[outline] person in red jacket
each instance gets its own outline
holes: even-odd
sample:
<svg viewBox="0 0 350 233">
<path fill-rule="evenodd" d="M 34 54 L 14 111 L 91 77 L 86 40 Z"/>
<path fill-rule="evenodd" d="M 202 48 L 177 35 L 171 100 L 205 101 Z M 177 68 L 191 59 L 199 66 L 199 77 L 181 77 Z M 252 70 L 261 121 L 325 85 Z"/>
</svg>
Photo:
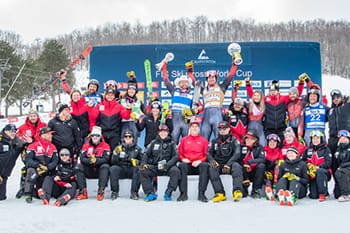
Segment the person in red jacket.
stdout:
<svg viewBox="0 0 350 233">
<path fill-rule="evenodd" d="M 27 136 L 32 137 L 33 141 L 37 138 L 39 137 L 39 135 L 40 129 L 46 127 L 46 123 L 41 120 L 38 113 L 35 109 L 31 109 L 28 115 L 25 120 L 25 124 L 24 122 L 20 127 L 19 125 L 16 135 L 20 138 L 22 139 L 24 135 Z"/>
<path fill-rule="evenodd" d="M 40 137 L 33 143 L 28 146 L 25 159 L 25 164 L 27 168 L 27 173 L 24 185 L 24 191 L 25 201 L 28 203 L 32 203 L 32 199 L 33 191 L 41 188 L 43 182 L 45 177 L 49 175 L 52 175 L 58 163 L 57 150 L 55 146 L 52 142 L 52 136 L 53 132 L 50 127 L 40 128 Z"/>
<path fill-rule="evenodd" d="M 86 186 L 86 178 L 98 178 L 98 188 L 97 199 L 101 202 L 104 198 L 104 192 L 107 185 L 110 166 L 109 167 L 110 156 L 111 150 L 109 145 L 103 140 L 102 135 L 101 128 L 97 126 L 94 126 L 90 134 L 91 138 L 84 144 L 81 150 L 80 157 L 80 162 L 77 166 L 76 174 L 79 193 L 76 199 L 81 200 L 88 198 Z"/>
<path fill-rule="evenodd" d="M 21 139 L 30 143 L 31 143 L 37 138 L 39 138 L 39 135 L 40 129 L 46 127 L 47 124 L 41 120 L 39 115 L 37 111 L 35 109 L 31 109 L 23 124 L 18 128 L 16 135 Z M 24 183 L 26 175 L 26 167 L 21 168 L 20 187 L 18 193 L 17 191 L 16 198 L 19 198 L 18 199 L 22 197 L 24 193 Z M 25 153 L 21 153 L 22 157 L 21 157 L 23 162 L 25 158 Z"/>
<path fill-rule="evenodd" d="M 120 142 L 121 136 L 121 119 L 129 119 L 131 112 L 131 105 L 128 103 L 125 108 L 120 104 L 116 101 L 115 93 L 115 89 L 107 89 L 105 96 L 101 104 L 97 105 L 96 107 L 99 112 L 97 118 L 96 125 L 102 127 L 103 136 L 106 143 L 108 143 L 111 148 L 115 148 Z"/>
<path fill-rule="evenodd" d="M 180 195 L 177 201 L 185 201 L 188 199 L 187 192 L 187 175 L 199 174 L 199 185 L 198 200 L 204 202 L 209 202 L 205 194 L 209 180 L 209 176 L 208 172 L 209 168 L 209 164 L 207 162 L 207 155 L 208 147 L 209 143 L 207 139 L 203 137 L 199 134 L 200 130 L 199 123 L 200 125 L 200 120 L 196 117 L 190 124 L 189 135 L 181 139 L 178 146 L 179 158 L 181 162 L 179 165 L 179 167 L 181 174 L 181 178 L 179 187 L 180 191 Z"/>
<path fill-rule="evenodd" d="M 290 127 L 288 127 L 284 132 L 284 137 L 282 149 L 282 155 L 279 159 L 279 160 L 283 160 L 286 158 L 287 150 L 289 147 L 293 146 L 296 148 L 297 148 L 299 156 L 300 154 L 301 156 L 306 149 L 306 146 L 300 143 L 299 143 L 298 139 L 297 139 L 293 129 Z"/>
<path fill-rule="evenodd" d="M 270 135 L 268 134 L 274 133 L 278 135 L 281 139 L 282 142 L 284 137 L 283 132 L 287 127 L 286 124 L 287 110 L 287 106 L 290 101 L 289 95 L 281 95 L 279 88 L 279 83 L 277 80 L 273 80 L 269 87 L 269 94 L 266 96 L 264 96 L 265 108 L 265 112 L 263 120 L 264 131 L 265 135 Z M 300 96 L 302 92 L 304 87 L 304 80 L 300 79 L 297 88 Z M 252 86 L 247 86 L 247 92 L 249 87 L 251 90 L 248 92 L 252 93 Z"/>
<path fill-rule="evenodd" d="M 267 144 L 264 148 L 266 160 L 265 177 L 265 181 L 266 187 L 268 187 L 273 188 L 278 180 L 274 180 L 275 167 L 277 163 L 279 158 L 282 156 L 281 153 L 281 149 L 279 146 L 281 142 L 280 137 L 276 134 L 270 134 L 266 137 L 267 143 Z"/>
<path fill-rule="evenodd" d="M 72 118 L 77 122 L 78 126 L 80 129 L 81 136 L 84 141 L 86 141 L 86 139 L 89 133 L 94 125 L 96 121 L 97 113 L 96 109 L 86 104 L 84 98 L 82 98 L 82 95 L 80 91 L 76 89 L 72 90 L 72 91 L 70 95 L 71 99 L 70 104 L 70 109 Z"/>
</svg>

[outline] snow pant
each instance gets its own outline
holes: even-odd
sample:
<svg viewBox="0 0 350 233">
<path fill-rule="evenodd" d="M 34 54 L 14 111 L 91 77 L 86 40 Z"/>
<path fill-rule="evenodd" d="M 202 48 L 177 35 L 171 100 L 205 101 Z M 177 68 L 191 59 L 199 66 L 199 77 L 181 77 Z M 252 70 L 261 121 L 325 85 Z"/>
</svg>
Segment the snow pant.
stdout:
<svg viewBox="0 0 350 233">
<path fill-rule="evenodd" d="M 265 172 L 265 164 L 263 163 L 259 163 L 251 172 L 247 172 L 247 171 L 243 169 L 243 175 L 244 179 L 248 179 L 253 183 L 252 190 L 252 194 L 256 192 L 257 190 L 261 190 L 264 182 Z M 246 187 L 243 193 L 243 196 L 247 196 L 247 188 L 249 187 Z"/>
<path fill-rule="evenodd" d="M 111 190 L 117 193 L 119 193 L 119 179 L 132 179 L 131 186 L 131 193 L 138 193 L 138 192 L 140 185 L 140 178 L 139 171 L 138 167 L 122 166 L 116 165 L 112 165 L 110 168 L 110 180 Z"/>
<path fill-rule="evenodd" d="M 3 177 L 2 176 L 3 180 L 1 184 L 0 185 L 0 201 L 5 200 L 6 200 L 7 196 L 6 195 L 7 187 L 7 183 L 8 177 L 4 176 Z"/>
<path fill-rule="evenodd" d="M 35 168 L 27 168 L 27 172 L 24 185 L 24 193 L 27 195 L 29 195 L 37 197 L 37 190 L 42 187 L 42 184 L 46 176 L 50 175 L 48 174 L 46 174 L 39 176 Z"/>
<path fill-rule="evenodd" d="M 328 181 L 330 180 L 331 176 L 329 172 L 326 169 L 322 168 L 318 168 L 316 172 L 316 176 L 315 179 L 310 180 L 309 185 L 309 196 L 310 198 L 315 199 L 319 198 L 319 194 L 323 194 L 328 195 Z"/>
<path fill-rule="evenodd" d="M 172 138 L 176 144 L 178 144 L 180 140 L 180 136 L 181 138 L 187 136 L 188 136 L 189 124 L 184 122 L 184 120 L 181 112 L 172 112 L 172 116 L 173 130 L 171 134 L 172 136 Z"/>
<path fill-rule="evenodd" d="M 222 108 L 220 107 L 211 107 L 207 108 L 204 108 L 203 119 L 203 121 L 201 125 L 201 135 L 205 138 L 206 138 L 210 141 L 211 136 L 212 132 L 214 134 L 213 136 L 215 139 L 218 135 L 218 129 L 217 127 L 219 123 L 223 120 L 222 113 Z"/>
<path fill-rule="evenodd" d="M 256 131 L 259 138 L 259 143 L 261 146 L 265 146 L 266 144 L 266 138 L 264 132 L 263 126 L 261 121 L 250 121 L 248 125 L 248 130 L 254 130 Z"/>
<path fill-rule="evenodd" d="M 278 135 L 280 137 L 281 141 L 282 142 L 283 142 L 284 138 L 284 133 L 283 133 L 286 128 L 287 127 L 282 127 L 284 128 L 274 129 L 268 129 L 264 128 L 264 133 L 266 136 L 273 133 Z M 284 147 L 283 146 L 283 143 L 281 143 L 280 144 L 280 148 Z"/>
<path fill-rule="evenodd" d="M 335 180 L 339 187 L 339 196 L 346 195 L 350 195 L 350 167 L 345 167 L 347 168 L 338 168 L 338 169 L 335 173 Z"/>
<path fill-rule="evenodd" d="M 62 199 L 64 195 L 69 194 L 72 200 L 75 196 L 77 187 L 77 183 L 75 182 L 71 182 L 72 187 L 71 188 L 67 188 L 63 186 L 59 185 L 55 182 L 54 181 L 52 176 L 46 176 L 44 180 L 42 185 L 42 189 L 44 190 L 45 195 L 48 200 L 52 197 L 56 198 L 57 199 Z"/>
<path fill-rule="evenodd" d="M 137 129 L 136 127 L 136 123 L 133 121 L 122 121 L 121 124 L 121 136 L 123 136 L 126 129 L 128 129 L 132 131 L 134 136 L 134 140 L 136 144 L 138 140 L 138 138 L 140 135 L 140 134 Z M 111 146 L 111 150 L 115 149 L 114 148 L 114 147 L 112 148 Z"/>
<path fill-rule="evenodd" d="M 194 167 L 189 163 L 180 163 L 179 166 L 180 171 L 181 175 L 181 179 L 180 181 L 179 188 L 181 193 L 187 193 L 188 188 L 188 184 L 187 175 L 199 175 L 199 182 L 198 186 L 199 192 L 200 193 L 204 194 L 207 188 L 207 186 L 209 182 L 209 164 L 205 162 L 201 162 L 198 167 Z"/>
<path fill-rule="evenodd" d="M 145 194 L 147 195 L 153 192 L 152 177 L 157 176 L 165 176 L 165 175 L 169 176 L 169 180 L 166 192 L 170 193 L 176 190 L 177 187 L 180 179 L 180 171 L 177 166 L 172 166 L 169 170 L 165 171 L 162 171 L 158 170 L 156 165 L 148 165 L 148 169 L 140 170 L 140 178 L 142 187 Z"/>
<path fill-rule="evenodd" d="M 305 129 L 304 136 L 304 140 L 307 146 L 309 146 L 311 141 L 310 134 L 311 131 L 315 130 L 319 130 L 323 133 L 324 136 L 325 135 L 324 129 Z M 325 136 L 322 137 L 322 138 L 323 142 L 324 141 L 326 140 Z"/>
<path fill-rule="evenodd" d="M 78 188 L 80 190 L 86 188 L 86 178 L 98 178 L 98 188 L 102 188 L 103 189 L 107 187 L 108 180 L 109 176 L 109 172 L 110 166 L 107 164 L 103 164 L 100 166 L 95 167 L 94 165 L 89 166 L 83 165 L 81 164 L 76 166 L 76 173 Z"/>
<path fill-rule="evenodd" d="M 306 196 L 307 190 L 306 186 L 296 180 L 288 181 L 288 179 L 282 178 L 280 178 L 277 183 L 276 186 L 276 192 L 277 194 L 279 190 L 288 190 L 295 194 L 298 199 L 300 199 Z"/>
<path fill-rule="evenodd" d="M 104 139 L 107 144 L 109 144 L 109 145 L 111 149 L 112 152 L 116 146 L 119 145 L 121 137 L 120 132 L 117 132 L 110 135 L 107 135 L 107 136 L 103 134 Z"/>
<path fill-rule="evenodd" d="M 225 194 L 225 190 L 223 186 L 222 182 L 220 178 L 220 174 L 223 174 L 222 169 L 224 165 L 220 165 L 219 167 L 215 168 L 209 167 L 209 177 L 213 187 L 214 192 L 217 193 L 221 193 Z M 230 175 L 232 176 L 232 188 L 233 192 L 237 190 L 243 192 L 242 182 L 243 180 L 243 173 L 242 166 L 236 162 L 234 162 L 231 167 Z"/>
</svg>

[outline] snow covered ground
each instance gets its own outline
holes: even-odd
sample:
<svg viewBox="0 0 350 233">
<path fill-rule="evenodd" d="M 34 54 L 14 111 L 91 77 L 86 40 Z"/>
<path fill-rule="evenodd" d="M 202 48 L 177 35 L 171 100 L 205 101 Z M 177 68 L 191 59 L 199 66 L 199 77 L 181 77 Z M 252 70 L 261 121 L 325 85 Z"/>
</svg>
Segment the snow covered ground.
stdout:
<svg viewBox="0 0 350 233">
<path fill-rule="evenodd" d="M 283 207 L 265 200 L 246 198 L 237 204 L 231 201 L 216 203 L 203 203 L 193 200 L 181 203 L 175 202 L 164 202 L 161 192 L 158 201 L 147 203 L 142 200 L 134 201 L 125 196 L 114 201 L 110 201 L 110 192 L 107 192 L 105 200 L 101 202 L 96 200 L 96 186 L 88 187 L 90 196 L 89 200 L 79 201 L 74 200 L 66 206 L 59 208 L 51 205 L 55 202 L 52 198 L 50 206 L 43 206 L 40 200 L 35 200 L 30 206 L 23 199 L 17 200 L 15 196 L 19 183 L 19 172 L 23 162 L 18 161 L 13 173 L 8 182 L 7 201 L 0 201 L 0 232 L 13 233 L 21 232 L 30 233 L 48 232 L 52 233 L 73 232 L 95 233 L 124 232 L 152 233 L 163 232 L 205 233 L 244 232 L 281 232 L 285 233 L 304 232 L 347 232 L 350 206 L 350 202 L 346 203 L 340 203 L 331 196 L 327 201 L 321 203 L 317 200 L 311 200 L 307 198 L 298 201 L 295 207 Z M 329 95 L 331 89 L 338 88 L 346 94 L 350 94 L 350 88 L 349 81 L 338 77 L 331 77 L 325 76 L 323 80 L 324 94 Z M 328 189 L 332 192 L 333 186 L 332 181 Z"/>
</svg>

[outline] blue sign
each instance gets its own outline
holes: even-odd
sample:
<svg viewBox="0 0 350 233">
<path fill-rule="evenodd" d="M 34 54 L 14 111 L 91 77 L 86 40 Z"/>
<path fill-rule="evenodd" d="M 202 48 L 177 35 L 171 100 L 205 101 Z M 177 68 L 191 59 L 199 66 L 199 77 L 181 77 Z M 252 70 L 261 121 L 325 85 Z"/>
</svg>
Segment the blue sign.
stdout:
<svg viewBox="0 0 350 233">
<path fill-rule="evenodd" d="M 144 65 L 144 60 L 149 58 L 152 68 L 152 81 L 158 83 L 156 90 L 160 93 L 162 99 L 170 99 L 169 93 L 165 92 L 165 88 L 161 81 L 161 73 L 154 68 L 155 64 L 160 62 L 164 57 L 166 53 L 170 52 L 174 54 L 174 60 L 168 63 L 169 78 L 173 81 L 178 76 L 186 73 L 184 64 L 189 61 L 193 61 L 194 65 L 194 74 L 196 78 L 205 81 L 205 71 L 210 70 L 216 70 L 219 75 L 219 82 L 223 80 L 227 75 L 231 66 L 232 58 L 227 52 L 227 48 L 230 43 L 198 43 L 196 44 L 155 44 L 131 45 L 95 46 L 90 56 L 90 77 L 98 79 L 102 83 L 108 80 L 114 80 L 118 82 L 127 82 L 126 72 L 133 70 L 136 74 L 137 80 L 143 83 L 144 93 L 147 91 L 146 85 Z M 243 80 L 247 77 L 251 77 L 253 81 L 253 88 L 262 90 L 265 94 L 269 84 L 273 80 L 279 80 L 281 91 L 286 91 L 292 86 L 299 75 L 305 72 L 310 76 L 313 82 L 322 85 L 321 80 L 321 63 L 320 44 L 317 42 L 238 42 L 242 49 L 241 54 L 243 62 L 239 67 L 233 80 Z M 232 86 L 227 92 L 225 96 L 225 104 L 229 103 L 232 89 Z M 239 96 L 245 96 L 245 88 L 241 87 Z"/>
</svg>

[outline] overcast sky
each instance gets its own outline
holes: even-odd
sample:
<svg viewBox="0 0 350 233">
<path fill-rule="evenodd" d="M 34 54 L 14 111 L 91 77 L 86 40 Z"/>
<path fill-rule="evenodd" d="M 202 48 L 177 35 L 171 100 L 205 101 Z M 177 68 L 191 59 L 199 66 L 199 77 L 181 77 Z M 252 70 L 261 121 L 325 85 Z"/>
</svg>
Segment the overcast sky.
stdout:
<svg viewBox="0 0 350 233">
<path fill-rule="evenodd" d="M 177 0 L 171 1 L 159 0 L 47 0 L 0 0 L 0 29 L 15 32 L 21 35 L 26 43 L 33 43 L 36 38 L 50 38 L 69 33 L 76 29 L 82 30 L 89 28 L 95 28 L 108 22 L 113 23 L 128 22 L 132 24 L 138 21 L 145 25 L 157 20 L 174 19 L 185 17 L 192 19 L 196 16 L 202 15 L 207 16 L 209 20 L 226 19 L 234 18 L 239 19 L 251 18 L 259 22 L 285 22 L 293 19 L 305 21 L 305 20 L 321 18 L 327 20 L 333 20 L 344 19 L 350 22 L 350 0 L 344 0 L 227 0 L 203 0 L 199 1 L 191 0 Z"/>
</svg>

